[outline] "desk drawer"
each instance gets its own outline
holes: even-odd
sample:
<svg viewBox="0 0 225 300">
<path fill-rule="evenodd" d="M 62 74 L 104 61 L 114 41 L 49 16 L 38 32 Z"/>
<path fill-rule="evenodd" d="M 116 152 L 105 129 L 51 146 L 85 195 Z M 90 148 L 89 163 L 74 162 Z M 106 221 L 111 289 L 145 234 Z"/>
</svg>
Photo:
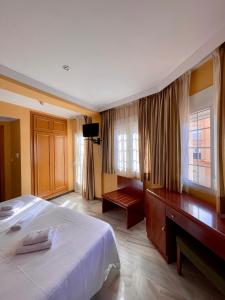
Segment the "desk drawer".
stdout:
<svg viewBox="0 0 225 300">
<path fill-rule="evenodd" d="M 198 240 L 203 244 L 210 249 L 215 253 L 225 260 L 225 256 L 224 252 L 225 246 L 225 239 L 219 234 L 214 230 L 205 225 L 202 224 L 196 220 L 196 221 L 192 220 L 186 216 L 167 206 L 166 209 L 166 214 L 167 218 L 168 218 L 178 225 L 191 235 Z"/>
<path fill-rule="evenodd" d="M 167 206 L 166 209 L 166 216 L 177 224 L 181 226 L 182 228 L 183 226 L 181 225 L 185 225 L 187 222 L 187 218 L 175 210 Z"/>
</svg>

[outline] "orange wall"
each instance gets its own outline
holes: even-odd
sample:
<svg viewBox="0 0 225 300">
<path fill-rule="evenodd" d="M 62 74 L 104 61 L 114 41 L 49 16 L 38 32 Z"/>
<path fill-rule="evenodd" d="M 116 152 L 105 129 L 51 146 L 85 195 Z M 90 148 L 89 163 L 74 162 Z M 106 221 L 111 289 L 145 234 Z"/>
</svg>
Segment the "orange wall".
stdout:
<svg viewBox="0 0 225 300">
<path fill-rule="evenodd" d="M 77 113 L 83 114 L 89 116 L 94 116 L 99 114 L 95 112 L 72 103 L 67 101 L 66 100 L 52 95 L 24 84 L 7 77 L 0 75 L 0 88 L 16 93 L 17 93 L 23 96 L 29 97 L 33 99 L 37 99 L 38 101 L 42 101 L 42 102 L 51 104 L 64 108 L 68 109 Z"/>
<path fill-rule="evenodd" d="M 213 64 L 212 59 L 210 59 L 205 62 L 206 63 L 201 64 L 198 68 L 194 69 L 191 74 L 190 87 L 190 96 L 191 96 L 196 93 L 201 91 L 202 90 L 207 88 L 213 84 Z"/>
</svg>

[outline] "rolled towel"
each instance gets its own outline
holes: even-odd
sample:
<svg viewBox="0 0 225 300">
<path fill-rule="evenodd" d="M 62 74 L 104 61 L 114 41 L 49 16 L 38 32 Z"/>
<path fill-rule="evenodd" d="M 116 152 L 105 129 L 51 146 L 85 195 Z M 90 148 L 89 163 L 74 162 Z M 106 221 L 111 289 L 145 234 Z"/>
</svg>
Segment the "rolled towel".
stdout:
<svg viewBox="0 0 225 300">
<path fill-rule="evenodd" d="M 1 211 L 5 211 L 12 210 L 13 209 L 13 205 L 7 204 L 6 205 L 2 205 L 1 207 Z"/>
<path fill-rule="evenodd" d="M 6 218 L 12 216 L 14 212 L 12 211 L 14 210 L 7 210 L 3 211 L 5 210 L 0 210 L 0 218 Z"/>
<path fill-rule="evenodd" d="M 22 218 L 15 223 L 10 227 L 10 231 L 18 231 L 25 227 L 31 223 L 33 219 L 33 215 L 30 215 L 29 213 L 29 215 Z"/>
<path fill-rule="evenodd" d="M 40 230 L 36 230 L 31 232 L 24 238 L 23 243 L 24 246 L 31 245 L 48 241 L 50 232 L 51 230 L 49 227 L 48 229 Z"/>
<path fill-rule="evenodd" d="M 52 244 L 52 240 L 50 239 L 44 242 L 38 243 L 31 245 L 24 246 L 24 245 L 21 246 L 16 249 L 16 254 L 23 254 L 33 252 L 35 252 L 51 248 Z"/>
</svg>

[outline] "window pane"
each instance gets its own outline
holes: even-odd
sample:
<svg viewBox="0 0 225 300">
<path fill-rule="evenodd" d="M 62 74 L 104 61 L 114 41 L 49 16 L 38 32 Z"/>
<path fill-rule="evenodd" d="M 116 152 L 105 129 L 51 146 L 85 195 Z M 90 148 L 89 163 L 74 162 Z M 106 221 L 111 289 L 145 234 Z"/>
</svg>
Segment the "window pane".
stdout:
<svg viewBox="0 0 225 300">
<path fill-rule="evenodd" d="M 210 168 L 211 164 L 211 153 L 210 148 L 201 148 L 197 149 L 199 150 L 199 156 L 198 165 L 203 167 L 207 167 Z"/>
<path fill-rule="evenodd" d="M 198 131 L 196 130 L 192 131 L 190 131 L 189 134 L 189 146 L 192 147 L 197 147 L 197 145 Z"/>
<path fill-rule="evenodd" d="M 211 127 L 210 126 L 210 110 L 205 110 L 198 113 L 198 129 L 207 128 Z"/>
<path fill-rule="evenodd" d="M 196 165 L 197 165 L 198 161 L 199 154 L 198 152 L 198 148 L 189 148 L 189 164 Z"/>
<path fill-rule="evenodd" d="M 203 167 L 198 167 L 199 175 L 199 184 L 210 188 L 211 186 L 211 168 Z"/>
<path fill-rule="evenodd" d="M 192 182 L 198 183 L 198 168 L 197 166 L 189 165 L 189 180 L 194 181 Z"/>
<path fill-rule="evenodd" d="M 192 114 L 190 118 L 190 130 L 196 130 L 197 128 L 197 114 Z"/>
<path fill-rule="evenodd" d="M 198 147 L 210 147 L 210 129 L 202 129 L 198 131 Z"/>
</svg>

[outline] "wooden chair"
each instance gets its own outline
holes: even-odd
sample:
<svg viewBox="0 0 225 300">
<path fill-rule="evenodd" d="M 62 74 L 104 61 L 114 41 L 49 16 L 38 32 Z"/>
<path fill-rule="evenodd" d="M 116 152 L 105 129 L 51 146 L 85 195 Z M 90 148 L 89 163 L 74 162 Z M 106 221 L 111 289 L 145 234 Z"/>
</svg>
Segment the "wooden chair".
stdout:
<svg viewBox="0 0 225 300">
<path fill-rule="evenodd" d="M 103 213 L 112 209 L 116 206 L 123 208 L 126 212 L 126 225 L 127 229 L 135 225 L 139 222 L 144 219 L 144 199 L 143 184 L 140 180 L 128 178 L 120 176 L 117 176 L 117 181 L 118 189 L 114 191 L 107 193 L 103 194 L 102 211 Z"/>
</svg>

